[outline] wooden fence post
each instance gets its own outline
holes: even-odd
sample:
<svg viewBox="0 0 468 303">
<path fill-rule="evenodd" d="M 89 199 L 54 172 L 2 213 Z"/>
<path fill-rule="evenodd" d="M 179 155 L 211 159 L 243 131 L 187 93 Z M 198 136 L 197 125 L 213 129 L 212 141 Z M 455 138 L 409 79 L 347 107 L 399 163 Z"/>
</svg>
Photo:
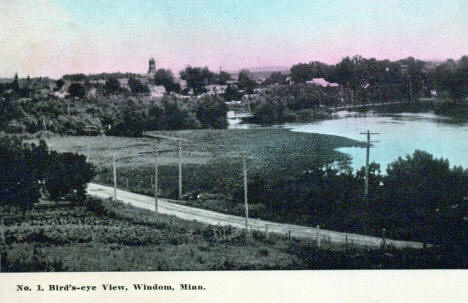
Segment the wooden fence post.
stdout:
<svg viewBox="0 0 468 303">
<path fill-rule="evenodd" d="M 321 226 L 317 225 L 317 230 L 318 228 L 317 233 L 317 246 L 319 249 L 321 245 L 320 232 L 320 227 Z"/>
<path fill-rule="evenodd" d="M 4 217 L 2 216 L 0 224 L 1 224 L 1 240 L 4 247 L 6 243 L 5 229 L 4 218 Z M 3 251 L 1 252 L 0 253 L 0 272 L 4 271 L 3 270 L 2 265 L 2 255 Z M 5 259 L 4 261 L 6 261 Z"/>
<path fill-rule="evenodd" d="M 382 230 L 382 245 L 383 251 L 385 251 L 386 245 L 386 241 L 385 234 L 386 230 L 384 227 Z"/>
</svg>

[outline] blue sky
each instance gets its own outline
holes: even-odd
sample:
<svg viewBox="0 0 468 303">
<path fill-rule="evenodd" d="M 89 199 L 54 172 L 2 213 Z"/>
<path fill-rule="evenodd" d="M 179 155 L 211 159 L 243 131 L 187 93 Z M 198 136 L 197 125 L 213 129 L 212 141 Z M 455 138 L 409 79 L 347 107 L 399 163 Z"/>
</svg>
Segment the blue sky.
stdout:
<svg viewBox="0 0 468 303">
<path fill-rule="evenodd" d="M 247 67 L 268 66 L 289 66 L 296 63 L 317 60 L 334 64 L 345 56 L 361 55 L 367 57 L 396 59 L 412 56 L 423 59 L 456 58 L 468 53 L 468 0 L 424 1 L 321 1 L 265 1 L 261 0 L 241 1 L 170 1 L 44 0 L 0 1 L 5 8 L 0 12 L 6 20 L 11 20 L 6 27 L 0 28 L 0 38 L 8 43 L 0 49 L 0 76 L 9 76 L 16 71 L 22 74 L 58 76 L 64 73 L 79 72 L 89 73 L 122 71 L 145 72 L 148 58 L 154 56 L 158 66 L 170 68 L 177 71 L 187 65 L 206 66 L 231 70 Z"/>
</svg>

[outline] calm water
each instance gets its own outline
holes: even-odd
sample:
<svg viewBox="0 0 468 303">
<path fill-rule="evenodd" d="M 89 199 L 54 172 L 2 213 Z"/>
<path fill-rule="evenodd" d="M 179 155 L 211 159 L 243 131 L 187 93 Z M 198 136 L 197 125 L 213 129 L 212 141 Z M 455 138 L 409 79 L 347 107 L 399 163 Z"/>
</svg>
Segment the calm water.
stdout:
<svg viewBox="0 0 468 303">
<path fill-rule="evenodd" d="M 359 133 L 368 131 L 381 133 L 371 136 L 371 140 L 379 140 L 371 147 L 370 160 L 380 163 L 383 173 L 389 163 L 401 156 L 411 154 L 417 149 L 426 151 L 438 158 L 442 157 L 448 159 L 451 166 L 456 165 L 468 168 L 468 123 L 458 124 L 449 118 L 429 113 L 415 113 L 381 114 L 372 113 L 360 114 L 340 111 L 338 119 L 301 124 L 286 124 L 282 127 L 291 128 L 292 131 L 314 133 L 338 135 L 365 142 L 366 136 Z M 365 164 L 365 148 L 340 148 L 339 151 L 349 154 L 353 158 L 352 167 L 357 170 Z M 242 127 L 250 127 L 248 124 Z"/>
</svg>

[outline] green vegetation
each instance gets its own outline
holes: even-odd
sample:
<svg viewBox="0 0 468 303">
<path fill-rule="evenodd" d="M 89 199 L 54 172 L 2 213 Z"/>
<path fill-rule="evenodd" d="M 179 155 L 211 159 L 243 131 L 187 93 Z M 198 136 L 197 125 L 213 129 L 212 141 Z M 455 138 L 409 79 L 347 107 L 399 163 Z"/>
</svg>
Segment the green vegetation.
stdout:
<svg viewBox="0 0 468 303">
<path fill-rule="evenodd" d="M 202 98 L 185 101 L 167 95 L 161 99 L 146 99 L 142 97 L 134 97 L 124 98 L 113 96 L 101 98 L 99 100 L 75 99 L 65 101 L 53 98 L 33 99 L 7 99 L 1 102 L 0 109 L 0 129 L 10 133 L 34 133 L 44 129 L 62 135 L 75 135 L 96 134 L 102 132 L 107 134 L 134 137 L 141 136 L 144 130 L 170 130 L 208 128 L 225 128 L 227 124 L 226 116 L 227 108 L 222 99 L 214 96 L 203 96 Z"/>
<path fill-rule="evenodd" d="M 56 200 L 63 198 L 72 193 L 75 200 L 80 200 L 84 198 L 86 184 L 93 178 L 94 174 L 92 165 L 86 162 L 84 156 L 73 153 L 58 153 L 55 151 L 49 152 L 45 142 L 41 140 L 39 146 L 26 144 L 22 145 L 19 139 L 7 137 L 2 137 L 0 140 L 0 207 L 7 206 L 14 207 L 24 210 L 32 207 L 34 203 L 38 202 L 41 195 Z"/>
<path fill-rule="evenodd" d="M 155 74 L 154 77 L 154 83 L 157 85 L 161 85 L 165 87 L 166 92 L 180 92 L 180 84 L 176 83 L 175 80 L 174 76 L 171 70 L 167 69 L 158 69 Z"/>
<path fill-rule="evenodd" d="M 277 221 L 311 225 L 319 224 L 329 229 L 376 234 L 385 226 L 388 238 L 406 238 L 436 244 L 433 248 L 422 250 L 406 250 L 364 251 L 345 246 L 334 246 L 324 241 L 320 250 L 314 243 L 271 234 L 267 239 L 264 233 L 255 230 L 247 240 L 242 231 L 227 227 L 215 227 L 152 213 L 115 202 L 82 197 L 79 190 L 53 197 L 54 202 L 44 201 L 24 207 L 28 197 L 18 196 L 0 209 L 6 225 L 5 243 L 0 250 L 3 268 L 9 271 L 184 270 L 336 268 L 466 268 L 466 217 L 467 173 L 460 168 L 450 169 L 447 161 L 432 158 L 429 154 L 419 151 L 404 159 L 399 159 L 390 165 L 385 176 L 381 176 L 376 165 L 371 165 L 369 204 L 364 204 L 362 198 L 363 170 L 354 175 L 344 169 L 338 170 L 329 165 L 332 161 L 346 158 L 337 152 L 326 157 L 333 147 L 358 144 L 342 137 L 295 133 L 280 129 L 227 131 L 217 130 L 166 132 L 155 133 L 163 137 L 173 135 L 193 139 L 183 148 L 196 157 L 185 155 L 184 160 L 191 163 L 184 165 L 184 190 L 205 191 L 200 200 L 185 203 L 237 214 L 242 212 L 242 193 L 241 168 L 236 150 L 249 148 L 256 159 L 249 160 L 249 200 L 251 204 L 251 215 Z M 153 139 L 74 137 L 77 141 L 53 136 L 49 141 L 52 148 L 86 150 L 85 144 L 95 139 L 91 159 L 98 167 L 99 178 L 110 176 L 109 155 L 118 149 L 125 158 L 118 163 L 119 185 L 123 188 L 122 180 L 132 180 L 135 191 L 151 191 L 152 158 L 147 155 L 136 156 L 141 150 L 150 150 Z M 163 191 L 167 197 L 176 195 L 176 180 L 175 153 L 162 158 L 160 175 Z M 55 175 L 54 170 L 36 163 L 30 176 Z M 4 166 L 6 176 L 21 167 L 22 163 L 10 161 L 18 166 Z M 32 155 L 46 153 L 45 144 L 41 142 L 40 147 L 30 149 Z M 171 147 L 170 142 L 162 138 L 158 146 Z M 66 183 L 54 187 L 70 189 L 74 187 Z M 59 166 L 79 173 L 78 167 Z M 315 154 L 303 158 L 305 151 Z M 222 143 L 230 143 L 227 151 Z M 48 155 L 63 155 L 54 151 Z M 67 162 L 52 160 L 60 165 Z M 59 175 L 67 182 L 66 174 Z"/>
<path fill-rule="evenodd" d="M 155 217 L 154 213 L 134 208 L 118 202 L 96 200 L 88 198 L 84 206 L 73 206 L 66 202 L 55 203 L 43 202 L 25 214 L 1 212 L 5 218 L 6 232 L 6 245 L 2 247 L 2 268 L 7 271 L 129 271 L 166 270 L 214 270 L 247 269 L 286 269 L 294 267 L 292 258 L 286 251 L 288 244 L 286 240 L 274 235 L 267 240 L 245 239 L 243 232 L 229 227 L 213 227 L 194 222 L 185 221 L 162 215 Z"/>
<path fill-rule="evenodd" d="M 264 124 L 269 124 L 291 122 L 307 122 L 324 119 L 329 119 L 333 117 L 332 113 L 320 105 L 325 105 L 330 106 L 337 105 L 340 99 L 340 91 L 335 88 L 325 88 L 313 85 L 301 84 L 296 84 L 292 85 L 287 85 L 275 86 L 266 90 L 249 101 L 253 116 L 244 118 L 244 122 Z"/>
<path fill-rule="evenodd" d="M 252 112 L 252 117 L 244 118 L 245 122 L 265 124 L 292 122 L 305 122 L 322 119 L 328 119 L 333 117 L 324 107 L 333 107 L 348 104 L 360 104 L 407 100 L 412 103 L 416 103 L 419 98 L 436 96 L 447 101 L 439 111 L 456 113 L 461 110 L 466 113 L 466 106 L 462 103 L 468 94 L 468 84 L 466 80 L 468 73 L 468 57 L 464 56 L 458 61 L 449 60 L 437 65 L 411 58 L 392 62 L 388 60 L 365 59 L 359 55 L 352 58 L 347 57 L 335 65 L 329 65 L 319 62 L 302 63 L 292 66 L 290 70 L 290 76 L 292 83 L 287 84 L 285 78 L 279 73 L 272 74 L 264 83 L 267 87 L 249 101 Z M 328 81 L 338 83 L 341 87 L 325 87 L 305 83 L 315 78 L 323 78 Z M 235 95 L 235 91 L 231 89 L 228 96 Z"/>
<path fill-rule="evenodd" d="M 243 211 L 243 193 L 241 160 L 237 151 L 248 151 L 247 165 L 249 169 L 248 185 L 252 216 L 274 221 L 313 226 L 319 224 L 328 229 L 380 236 L 382 228 L 386 229 L 388 238 L 412 240 L 439 244 L 445 247 L 453 244 L 460 249 L 464 244 L 463 236 L 466 226 L 467 206 L 464 197 L 468 195 L 467 185 L 467 172 L 460 168 L 450 169 L 446 160 L 433 159 L 428 153 L 418 152 L 406 159 L 398 159 L 388 168 L 385 176 L 380 174 L 380 167 L 375 164 L 371 164 L 369 202 L 363 202 L 364 169 L 353 175 L 347 167 L 346 156 L 333 150 L 340 146 L 354 146 L 360 143 L 340 137 L 291 132 L 283 129 L 252 129 L 248 130 L 211 130 L 168 132 L 154 133 L 163 136 L 175 136 L 189 139 L 190 143 L 184 143 L 183 174 L 183 190 L 187 200 L 180 203 L 240 215 Z M 112 145 L 104 138 L 93 145 L 91 161 L 97 165 L 98 174 L 97 181 L 111 185 L 112 181 L 111 153 L 117 149 L 126 158 L 118 161 L 117 180 L 119 187 L 150 195 L 153 193 L 152 182 L 154 159 L 147 155 L 138 155 L 139 151 L 150 150 L 151 138 L 134 140 L 123 138 L 114 141 Z M 175 199 L 178 195 L 177 170 L 177 151 L 161 155 L 159 175 L 160 196 Z M 71 148 L 66 138 L 50 138 L 50 146 L 62 149 Z M 88 138 L 82 137 L 72 148 L 85 153 Z M 174 149 L 174 145 L 162 138 L 157 147 L 164 149 Z M 217 195 L 201 200 L 193 199 L 200 193 L 212 193 Z M 456 226 L 456 230 L 448 231 Z"/>
<path fill-rule="evenodd" d="M 136 208 L 117 202 L 88 198 L 82 207 L 65 202 L 42 202 L 25 213 L 12 212 L 5 209 L 0 211 L 5 220 L 5 243 L 0 249 L 2 270 L 9 272 L 67 271 L 145 271 L 168 270 L 236 270 L 299 269 L 432 268 L 467 268 L 463 255 L 449 256 L 447 252 L 439 249 L 415 250 L 410 249 L 400 250 L 389 248 L 385 250 L 362 250 L 351 246 L 341 247 L 331 246 L 326 240 L 322 240 L 321 249 L 317 248 L 316 243 L 294 239 L 289 240 L 286 236 L 270 234 L 267 239 L 264 233 L 255 231 L 246 239 L 243 231 L 227 227 L 205 225 L 194 221 L 187 221 L 164 215 L 155 216 L 152 212 Z"/>
<path fill-rule="evenodd" d="M 410 57 L 396 61 L 380 60 L 373 58 L 364 58 L 357 55 L 351 58 L 346 56 L 337 65 L 328 65 L 320 62 L 300 63 L 291 67 L 291 80 L 297 83 L 303 83 L 314 78 L 323 78 L 331 82 L 336 82 L 343 87 L 352 91 L 354 101 L 362 103 L 384 100 L 408 100 L 413 101 L 421 97 L 429 97 L 432 89 L 442 96 L 446 95 L 454 100 L 462 100 L 468 94 L 468 85 L 466 81 L 466 76 L 468 72 L 468 56 L 464 56 L 456 61 L 451 59 L 438 64 L 431 62 L 427 62 Z"/>
<path fill-rule="evenodd" d="M 323 239 L 319 250 L 315 243 L 294 239 L 289 240 L 286 236 L 270 234 L 267 239 L 264 233 L 255 231 L 246 239 L 243 231 L 227 227 L 205 225 L 194 221 L 187 221 L 164 215 L 155 216 L 152 212 L 136 208 L 117 202 L 87 198 L 86 202 L 79 206 L 65 202 L 42 202 L 23 214 L 5 209 L 0 211 L 5 220 L 5 244 L 0 247 L 2 271 L 11 272 L 74 271 L 146 271 L 169 270 L 254 270 L 277 269 L 339 269 L 362 268 L 467 268 L 462 256 L 450 257 L 440 249 L 414 250 L 364 250 L 351 247 L 333 247 Z"/>
</svg>

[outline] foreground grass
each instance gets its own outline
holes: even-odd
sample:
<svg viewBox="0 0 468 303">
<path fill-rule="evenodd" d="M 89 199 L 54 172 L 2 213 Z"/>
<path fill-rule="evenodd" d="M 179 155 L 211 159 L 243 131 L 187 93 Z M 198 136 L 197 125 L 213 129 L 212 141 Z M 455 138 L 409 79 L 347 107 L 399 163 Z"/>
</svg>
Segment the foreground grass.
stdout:
<svg viewBox="0 0 468 303">
<path fill-rule="evenodd" d="M 2 258 L 2 271 L 16 272 L 63 271 L 133 271 L 184 270 L 247 270 L 284 269 L 340 269 L 363 268 L 467 268 L 466 260 L 461 256 L 457 257 L 435 249 L 431 250 L 357 250 L 350 247 L 329 247 L 323 242 L 320 249 L 313 243 L 272 234 L 267 238 L 265 234 L 254 231 L 247 239 L 242 231 L 230 227 L 210 226 L 193 221 L 187 221 L 164 215 L 156 217 L 154 213 L 117 202 L 88 199 L 84 206 L 78 206 L 65 202 L 55 203 L 43 202 L 24 214 L 13 211 L 2 211 L 1 215 L 5 217 L 6 232 L 6 243 L 0 247 Z"/>
<path fill-rule="evenodd" d="M 250 238 L 246 240 L 242 231 L 229 228 L 213 227 L 196 222 L 191 222 L 164 215 L 155 216 L 152 212 L 135 208 L 121 203 L 91 199 L 86 206 L 74 206 L 64 202 L 57 204 L 42 204 L 24 214 L 5 213 L 6 234 L 6 245 L 3 249 L 3 267 L 10 271 L 107 271 L 174 270 L 260 269 L 293 269 L 295 261 L 287 251 L 288 242 L 274 235 L 267 240 Z"/>
</svg>

